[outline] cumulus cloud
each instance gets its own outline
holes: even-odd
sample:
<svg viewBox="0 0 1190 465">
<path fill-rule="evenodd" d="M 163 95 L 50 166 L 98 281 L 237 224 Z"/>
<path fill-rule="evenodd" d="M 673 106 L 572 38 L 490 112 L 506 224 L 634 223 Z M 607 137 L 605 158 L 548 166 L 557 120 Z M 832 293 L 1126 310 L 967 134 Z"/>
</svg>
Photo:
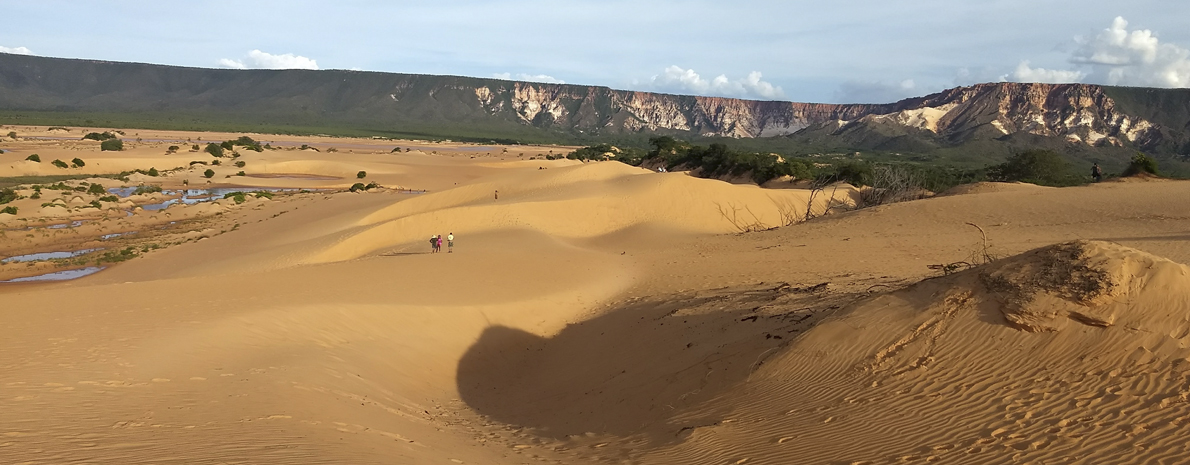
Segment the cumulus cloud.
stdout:
<svg viewBox="0 0 1190 465">
<path fill-rule="evenodd" d="M 894 84 L 876 81 L 851 81 L 841 84 L 835 95 L 835 101 L 839 103 L 889 103 L 915 96 L 918 92 L 916 84 L 911 78 Z"/>
<path fill-rule="evenodd" d="M 25 47 L 21 47 L 11 48 L 3 46 L 0 46 L 0 53 L 16 54 L 21 55 L 33 55 L 32 51 Z"/>
<path fill-rule="evenodd" d="M 554 84 L 565 84 L 565 81 L 556 78 L 551 76 L 542 74 L 532 75 L 524 73 L 521 73 L 514 76 L 510 73 L 495 73 L 492 77 L 496 79 L 535 82 Z"/>
<path fill-rule="evenodd" d="M 1190 50 L 1171 43 L 1162 43 L 1154 32 L 1147 30 L 1128 30 L 1128 21 L 1118 16 L 1108 28 L 1100 32 L 1093 38 L 1076 38 L 1077 47 L 1070 56 L 1070 62 L 1082 69 L 1074 70 L 1052 70 L 1040 68 L 1031 68 L 1028 61 L 1022 62 L 1014 73 L 1005 77 L 1015 81 L 1052 82 L 1075 82 L 1082 81 L 1113 85 L 1156 87 L 1190 87 Z"/>
<path fill-rule="evenodd" d="M 1012 74 L 1004 76 L 1001 80 L 1009 80 L 1017 82 L 1048 83 L 1054 84 L 1063 83 L 1076 83 L 1081 81 L 1085 76 L 1085 72 L 1074 70 L 1056 70 L 1041 68 L 1034 68 L 1030 67 L 1030 62 L 1026 60 L 1021 62 Z"/>
<path fill-rule="evenodd" d="M 227 68 L 240 69 L 308 69 L 315 70 L 319 69 L 316 60 L 309 58 L 292 54 L 287 54 L 275 55 L 257 50 L 253 50 L 248 53 L 246 58 L 240 60 L 236 60 L 224 58 L 219 61 L 219 65 Z"/>
<path fill-rule="evenodd" d="M 731 80 L 724 74 L 709 80 L 703 78 L 692 69 L 686 69 L 676 66 L 668 66 L 661 75 L 652 76 L 651 86 L 660 90 L 678 93 L 690 93 L 700 95 L 766 99 L 777 99 L 784 98 L 784 91 L 779 87 L 762 80 L 762 73 L 755 70 L 742 79 Z"/>
</svg>

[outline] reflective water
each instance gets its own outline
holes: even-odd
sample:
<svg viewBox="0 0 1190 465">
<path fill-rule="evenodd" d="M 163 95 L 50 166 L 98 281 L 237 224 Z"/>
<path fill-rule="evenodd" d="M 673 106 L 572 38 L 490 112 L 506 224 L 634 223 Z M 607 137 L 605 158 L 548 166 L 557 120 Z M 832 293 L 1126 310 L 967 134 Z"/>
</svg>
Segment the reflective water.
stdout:
<svg viewBox="0 0 1190 465">
<path fill-rule="evenodd" d="M 96 273 L 107 267 L 88 267 L 85 268 L 55 272 L 36 276 L 17 278 L 5 281 L 0 281 L 0 283 L 39 282 L 44 281 L 62 281 L 76 279 Z"/>
<path fill-rule="evenodd" d="M 219 188 L 212 188 L 169 190 L 162 191 L 162 195 L 179 197 L 152 204 L 139 205 L 145 211 L 156 211 L 163 210 L 174 204 L 192 205 L 204 202 L 221 199 L 224 195 L 234 192 L 251 192 L 256 191 L 279 192 L 298 192 L 303 189 L 288 188 L 241 187 L 223 187 Z M 133 187 L 118 187 L 116 188 L 107 188 L 108 192 L 122 198 L 130 197 L 137 188 Z M 306 189 L 312 191 L 316 191 L 319 189 Z"/>
<path fill-rule="evenodd" d="M 14 262 L 18 263 L 56 259 L 60 259 L 71 258 L 96 251 L 103 250 L 101 247 L 68 252 L 47 252 L 30 254 L 11 257 L 0 260 L 0 263 L 9 263 Z"/>
<path fill-rule="evenodd" d="M 136 234 L 138 231 L 131 231 L 129 232 L 117 233 L 107 234 L 100 237 L 101 240 L 107 240 L 128 235 Z"/>
</svg>

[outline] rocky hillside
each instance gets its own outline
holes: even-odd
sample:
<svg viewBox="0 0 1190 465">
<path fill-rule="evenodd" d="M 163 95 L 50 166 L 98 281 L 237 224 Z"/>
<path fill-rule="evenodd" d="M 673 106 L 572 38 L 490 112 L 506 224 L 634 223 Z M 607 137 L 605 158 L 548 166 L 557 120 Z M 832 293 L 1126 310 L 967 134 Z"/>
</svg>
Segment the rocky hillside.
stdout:
<svg viewBox="0 0 1190 465">
<path fill-rule="evenodd" d="M 267 127 L 344 128 L 387 134 L 567 141 L 575 142 L 608 137 L 661 133 L 687 137 L 775 138 L 779 142 L 845 149 L 921 152 L 979 144 L 1008 143 L 1133 148 L 1169 156 L 1190 152 L 1190 91 L 1110 88 L 1101 86 L 998 83 L 958 88 L 919 98 L 878 105 L 841 105 L 747 100 L 621 91 L 604 87 L 517 82 L 488 79 L 331 70 L 240 70 L 191 68 L 0 54 L 0 123 L 19 123 L 22 116 L 84 115 L 96 121 L 133 120 L 159 126 L 218 123 Z"/>
</svg>

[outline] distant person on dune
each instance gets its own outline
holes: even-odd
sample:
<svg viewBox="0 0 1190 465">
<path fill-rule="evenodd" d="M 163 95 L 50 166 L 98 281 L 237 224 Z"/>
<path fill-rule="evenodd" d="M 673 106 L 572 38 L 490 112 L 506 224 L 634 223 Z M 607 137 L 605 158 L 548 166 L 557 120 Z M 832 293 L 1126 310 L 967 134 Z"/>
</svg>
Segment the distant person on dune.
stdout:
<svg viewBox="0 0 1190 465">
<path fill-rule="evenodd" d="M 438 247 L 437 242 L 437 236 L 435 235 L 436 236 L 431 236 L 430 240 L 431 248 L 431 253 L 433 253 L 437 252 Z"/>
<path fill-rule="evenodd" d="M 498 200 L 498 190 L 495 190 L 494 193 L 494 200 Z"/>
<path fill-rule="evenodd" d="M 448 253 L 453 253 L 453 241 L 454 239 L 453 232 L 449 233 L 448 232 L 447 239 Z"/>
<path fill-rule="evenodd" d="M 1095 163 L 1092 168 L 1092 176 L 1095 182 L 1100 182 L 1102 179 L 1102 171 L 1099 165 Z"/>
</svg>

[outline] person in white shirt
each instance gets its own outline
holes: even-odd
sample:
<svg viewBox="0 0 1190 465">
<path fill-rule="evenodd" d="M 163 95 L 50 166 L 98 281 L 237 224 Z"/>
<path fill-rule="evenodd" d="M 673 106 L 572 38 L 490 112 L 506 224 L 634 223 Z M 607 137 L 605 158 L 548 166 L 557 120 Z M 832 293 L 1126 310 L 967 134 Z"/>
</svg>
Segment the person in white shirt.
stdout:
<svg viewBox="0 0 1190 465">
<path fill-rule="evenodd" d="M 452 253 L 453 251 L 453 241 L 454 239 L 453 232 L 452 232 L 447 235 L 448 253 Z"/>
</svg>

